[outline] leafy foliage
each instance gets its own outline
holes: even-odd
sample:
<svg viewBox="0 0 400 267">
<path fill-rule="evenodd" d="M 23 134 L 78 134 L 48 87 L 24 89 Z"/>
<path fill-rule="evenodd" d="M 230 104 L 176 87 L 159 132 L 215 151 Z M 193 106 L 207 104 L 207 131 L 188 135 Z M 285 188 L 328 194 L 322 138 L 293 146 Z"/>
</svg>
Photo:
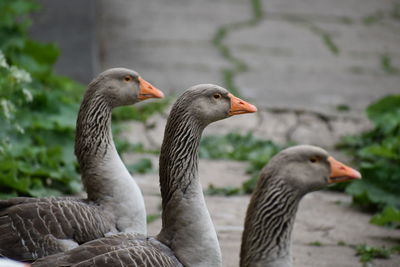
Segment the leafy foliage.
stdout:
<svg viewBox="0 0 400 267">
<path fill-rule="evenodd" d="M 394 227 L 400 227 L 400 211 L 395 208 L 388 206 L 382 212 L 382 213 L 377 214 L 371 218 L 370 222 L 379 225 L 388 225 Z"/>
<path fill-rule="evenodd" d="M 393 210 L 390 216 L 394 222 L 399 221 L 400 217 L 395 217 L 399 215 L 400 201 L 400 95 L 393 95 L 384 98 L 369 106 L 367 112 L 369 118 L 373 124 L 373 128 L 369 131 L 357 136 L 346 137 L 339 145 L 339 148 L 347 150 L 350 155 L 356 159 L 363 177 L 363 179 L 352 183 L 347 186 L 346 191 L 353 196 L 353 201 L 362 206 L 377 211 L 381 211 L 387 206 L 391 206 Z M 382 213 L 379 220 L 372 220 L 372 222 L 382 222 L 384 221 L 382 216 L 389 215 L 389 212 Z"/>
<path fill-rule="evenodd" d="M 157 113 L 162 113 L 166 108 L 169 104 L 172 98 L 168 97 L 161 100 L 157 100 L 156 102 L 152 102 L 145 104 L 140 104 L 135 106 L 131 106 L 121 107 L 117 109 L 113 112 L 113 119 L 118 121 L 131 120 L 135 120 L 141 122 L 145 122 L 153 115 Z"/>
<path fill-rule="evenodd" d="M 206 194 L 211 195 L 219 195 L 230 196 L 240 194 L 241 192 L 240 188 L 228 186 L 229 187 L 217 187 L 212 184 L 210 184 L 206 191 Z"/>
<path fill-rule="evenodd" d="M 78 103 L 83 87 L 67 78 L 54 75 L 52 71 L 52 67 L 58 56 L 58 50 L 54 45 L 38 43 L 28 38 L 27 31 L 30 24 L 27 14 L 39 7 L 32 1 L 20 0 L 0 2 L 0 56 L 0 118 L 2 126 L 0 130 L 0 183 L 2 190 L 0 197 L 20 195 L 42 196 L 76 192 L 80 190 L 80 185 L 73 149 L 75 118 L 78 108 Z"/>
<path fill-rule="evenodd" d="M 153 170 L 152 162 L 150 159 L 146 158 L 142 158 L 135 163 L 131 165 L 127 166 L 128 170 L 132 173 L 137 173 L 144 174 L 149 172 Z"/>
<path fill-rule="evenodd" d="M 372 247 L 364 244 L 362 245 L 358 245 L 355 247 L 356 251 L 356 255 L 360 257 L 360 262 L 362 263 L 366 263 L 370 262 L 374 259 L 377 258 L 386 259 L 390 258 L 390 256 L 392 252 L 390 249 L 386 249 L 385 247 Z"/>
<path fill-rule="evenodd" d="M 390 258 L 392 254 L 399 254 L 400 252 L 400 246 L 394 246 L 390 248 L 386 248 L 385 246 L 379 247 L 375 247 L 365 244 L 348 244 L 342 240 L 337 241 L 337 246 L 343 246 L 351 248 L 355 250 L 356 252 L 356 256 L 360 256 L 360 261 L 363 265 L 361 266 L 371 266 L 370 264 L 373 260 L 377 258 L 382 259 L 386 259 Z"/>
<path fill-rule="evenodd" d="M 203 138 L 200 145 L 199 154 L 201 158 L 216 159 L 228 159 L 248 162 L 249 166 L 246 171 L 248 174 L 252 175 L 252 178 L 245 182 L 242 189 L 238 190 L 234 188 L 229 188 L 225 190 L 213 187 L 209 189 L 209 192 L 213 194 L 219 193 L 232 195 L 235 192 L 251 193 L 254 189 L 258 178 L 259 172 L 270 159 L 282 149 L 282 147 L 268 140 L 261 140 L 256 138 L 250 133 L 243 135 L 236 133 L 230 133 L 224 136 L 207 136 Z"/>
</svg>

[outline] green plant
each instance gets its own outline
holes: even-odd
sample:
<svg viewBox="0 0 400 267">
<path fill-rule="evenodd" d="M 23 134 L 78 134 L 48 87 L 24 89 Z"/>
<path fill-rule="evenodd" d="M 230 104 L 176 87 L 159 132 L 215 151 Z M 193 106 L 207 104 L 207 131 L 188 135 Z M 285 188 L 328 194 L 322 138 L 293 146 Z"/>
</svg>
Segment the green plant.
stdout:
<svg viewBox="0 0 400 267">
<path fill-rule="evenodd" d="M 385 225 L 390 226 L 395 228 L 399 228 L 400 226 L 400 211 L 397 209 L 393 207 L 387 206 L 381 213 L 377 214 L 371 218 L 370 222 L 374 224 L 381 225 L 381 226 Z"/>
<path fill-rule="evenodd" d="M 145 104 L 139 104 L 135 106 L 131 106 L 121 107 L 117 108 L 113 113 L 113 120 L 119 121 L 132 120 L 143 122 L 147 121 L 151 116 L 157 113 L 162 113 L 170 103 L 172 98 L 171 97 L 160 100 L 155 101 L 157 102 L 152 102 Z"/>
<path fill-rule="evenodd" d="M 206 194 L 211 195 L 220 195 L 229 196 L 236 195 L 241 193 L 241 189 L 236 187 L 232 187 L 228 186 L 229 187 L 216 187 L 212 184 L 209 184 L 209 185 L 206 191 Z"/>
<path fill-rule="evenodd" d="M 135 163 L 131 165 L 127 166 L 128 170 L 132 173 L 138 173 L 143 174 L 151 172 L 153 169 L 152 163 L 150 159 L 146 158 L 142 158 Z"/>
<path fill-rule="evenodd" d="M 364 179 L 353 182 L 346 187 L 346 192 L 352 195 L 354 203 L 373 211 L 382 211 L 385 207 L 390 206 L 393 212 L 382 213 L 378 220 L 372 220 L 372 222 L 385 222 L 390 223 L 391 220 L 384 220 L 385 215 L 390 216 L 394 223 L 399 222 L 398 211 L 400 207 L 400 95 L 394 95 L 385 97 L 369 106 L 366 113 L 373 124 L 373 129 L 359 135 L 347 137 L 342 140 L 338 147 L 347 151 L 355 160 L 358 165 Z"/>
<path fill-rule="evenodd" d="M 350 109 L 350 107 L 348 105 L 344 104 L 340 104 L 336 106 L 336 110 L 341 111 L 349 111 Z"/>
<path fill-rule="evenodd" d="M 386 54 L 382 54 L 380 58 L 380 63 L 382 70 L 386 73 L 390 74 L 394 74 L 398 73 L 398 69 L 395 67 L 393 65 L 391 57 L 390 58 L 389 54 L 385 53 Z"/>
<path fill-rule="evenodd" d="M 0 4 L 0 121 L 0 198 L 15 196 L 41 196 L 69 194 L 81 191 L 81 185 L 79 177 L 77 163 L 73 152 L 75 123 L 80 101 L 84 91 L 83 86 L 65 77 L 58 76 L 53 73 L 53 66 L 57 59 L 59 54 L 58 48 L 52 44 L 44 44 L 31 40 L 28 35 L 28 30 L 31 24 L 29 17 L 30 13 L 40 8 L 33 0 L 2 0 Z M 116 120 L 133 119 L 144 122 L 153 114 L 162 111 L 168 104 L 168 100 L 156 102 L 134 108 L 128 107 L 117 109 L 114 115 Z M 142 153 L 154 153 L 157 151 L 148 151 L 140 144 L 131 144 L 118 138 L 118 133 L 122 128 L 115 125 L 114 129 L 116 145 L 123 152 L 132 151 Z M 148 160 L 144 159 L 133 166 L 134 172 L 146 172 L 152 167 Z"/>
<path fill-rule="evenodd" d="M 363 263 L 363 266 L 370 266 L 368 263 L 372 262 L 373 259 L 378 258 L 382 259 L 386 259 L 390 258 L 391 254 L 396 253 L 398 254 L 400 251 L 400 246 L 395 246 L 391 248 L 381 247 L 375 247 L 364 244 L 348 244 L 345 242 L 341 240 L 337 241 L 337 246 L 343 246 L 351 248 L 355 250 L 356 251 L 356 255 L 360 257 L 360 262 Z"/>
<path fill-rule="evenodd" d="M 162 216 L 160 215 L 162 214 L 156 213 L 158 214 L 148 214 L 147 217 L 147 224 L 149 224 L 153 222 Z"/>
<path fill-rule="evenodd" d="M 20 195 L 43 196 L 77 192 L 81 189 L 73 149 L 75 118 L 78 108 L 78 102 L 83 90 L 82 86 L 67 78 L 61 77 L 53 74 L 52 67 L 58 56 L 58 49 L 52 44 L 41 44 L 30 39 L 27 32 L 30 25 L 28 14 L 33 11 L 38 9 L 38 5 L 32 1 L 24 0 L 6 0 L 0 2 L 0 67 L 0 118 L 2 126 L 0 130 L 0 180 L 1 190 L 0 197 L 6 197 Z"/>
<path fill-rule="evenodd" d="M 246 161 L 250 164 L 245 171 L 253 177 L 244 183 L 240 192 L 247 193 L 251 193 L 255 187 L 259 172 L 270 159 L 283 148 L 269 140 L 263 140 L 255 138 L 251 133 L 244 135 L 236 133 L 230 133 L 223 136 L 207 136 L 203 138 L 200 145 L 199 154 L 201 158 L 216 159 L 228 159 L 242 161 Z M 212 191 L 215 193 L 216 191 L 223 192 L 226 190 L 218 189 L 214 187 Z"/>
<path fill-rule="evenodd" d="M 356 255 L 360 257 L 360 262 L 363 263 L 367 263 L 372 261 L 373 259 L 377 258 L 386 259 L 390 258 L 390 256 L 392 252 L 391 250 L 384 247 L 374 247 L 363 244 L 355 246 L 356 254 Z"/>
<path fill-rule="evenodd" d="M 378 11 L 374 13 L 366 16 L 362 18 L 362 22 L 366 25 L 368 26 L 379 23 L 380 22 L 384 19 L 385 15 L 382 11 Z"/>
<path fill-rule="evenodd" d="M 319 241 L 315 241 L 313 242 L 308 243 L 309 246 L 318 246 L 319 247 L 324 245 Z"/>
</svg>

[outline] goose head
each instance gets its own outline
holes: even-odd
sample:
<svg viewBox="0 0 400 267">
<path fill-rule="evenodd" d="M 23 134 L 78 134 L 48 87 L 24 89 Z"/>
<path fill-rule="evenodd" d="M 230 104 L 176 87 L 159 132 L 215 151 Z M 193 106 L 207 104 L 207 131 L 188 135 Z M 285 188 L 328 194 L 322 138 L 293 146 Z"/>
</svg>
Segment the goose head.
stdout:
<svg viewBox="0 0 400 267">
<path fill-rule="evenodd" d="M 286 179 L 288 184 L 303 193 L 319 190 L 330 184 L 356 179 L 361 179 L 361 174 L 356 170 L 338 161 L 328 154 L 328 152 L 321 148 L 309 145 L 299 145 L 284 150 L 274 157 L 264 170 L 271 169 L 276 172 L 274 176 L 282 179 Z"/>
<path fill-rule="evenodd" d="M 112 68 L 103 72 L 95 79 L 90 83 L 88 92 L 98 96 L 102 96 L 111 107 L 130 105 L 149 98 L 163 98 L 164 94 L 144 79 L 136 72 L 132 70 L 124 68 Z"/>
<path fill-rule="evenodd" d="M 244 101 L 230 93 L 228 90 L 219 86 L 211 84 L 199 84 L 186 90 L 177 101 L 175 105 L 180 110 L 190 114 L 190 118 L 195 118 L 205 126 L 213 122 L 235 115 L 247 113 L 252 113 L 258 111 L 255 106 Z"/>
</svg>

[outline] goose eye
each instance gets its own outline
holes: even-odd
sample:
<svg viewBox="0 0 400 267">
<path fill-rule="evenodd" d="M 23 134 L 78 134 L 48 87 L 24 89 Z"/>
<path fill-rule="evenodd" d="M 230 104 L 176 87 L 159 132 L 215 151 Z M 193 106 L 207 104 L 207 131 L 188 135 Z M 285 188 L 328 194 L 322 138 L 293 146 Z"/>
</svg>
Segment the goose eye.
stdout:
<svg viewBox="0 0 400 267">
<path fill-rule="evenodd" d="M 216 99 L 220 99 L 221 98 L 221 94 L 217 93 L 213 95 L 213 98 Z"/>
<path fill-rule="evenodd" d="M 128 75 L 124 77 L 124 81 L 129 82 L 131 82 L 133 80 L 132 76 Z"/>
<path fill-rule="evenodd" d="M 320 160 L 316 157 L 313 157 L 308 160 L 312 163 L 315 163 L 319 161 Z"/>
</svg>

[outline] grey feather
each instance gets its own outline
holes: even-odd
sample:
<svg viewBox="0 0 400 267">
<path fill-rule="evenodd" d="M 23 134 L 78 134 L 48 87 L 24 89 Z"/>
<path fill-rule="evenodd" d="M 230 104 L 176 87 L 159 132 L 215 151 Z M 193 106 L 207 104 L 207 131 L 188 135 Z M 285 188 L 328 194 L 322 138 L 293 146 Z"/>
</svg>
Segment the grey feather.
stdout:
<svg viewBox="0 0 400 267">
<path fill-rule="evenodd" d="M 274 267 L 292 267 L 291 250 L 291 235 L 298 205 L 304 195 L 310 192 L 321 189 L 328 185 L 327 180 L 330 173 L 330 166 L 328 162 L 328 153 L 322 149 L 314 146 L 303 145 L 289 148 L 282 151 L 274 157 L 269 162 L 262 171 L 248 207 L 247 211 L 242 239 L 240 258 L 240 267 L 255 267 L 259 266 Z M 320 160 L 314 162 L 310 161 L 310 158 L 317 158 Z"/>
<path fill-rule="evenodd" d="M 120 234 L 89 242 L 75 249 L 38 260 L 32 265 L 37 267 L 46 266 L 91 266 L 95 267 L 106 266 L 209 266 L 217 267 L 223 266 L 217 236 L 205 203 L 201 186 L 199 182 L 197 169 L 198 159 L 197 155 L 198 147 L 203 129 L 210 123 L 228 117 L 230 103 L 226 89 L 213 85 L 199 85 L 188 90 L 181 95 L 173 106 L 166 126 L 160 158 L 160 183 L 163 201 L 162 230 L 156 238 L 129 234 Z M 222 98 L 213 99 L 213 93 L 221 94 Z"/>
<path fill-rule="evenodd" d="M 143 199 L 140 191 L 122 162 L 115 148 L 111 132 L 111 112 L 114 107 L 136 103 L 140 85 L 138 81 L 138 74 L 132 70 L 120 68 L 106 70 L 94 79 L 88 87 L 81 105 L 77 120 L 77 125 L 75 151 L 82 171 L 82 179 L 88 194 L 88 199 L 64 198 L 31 198 L 21 197 L 0 201 L 0 255 L 11 258 L 24 261 L 31 261 L 44 256 L 65 251 L 80 244 L 102 237 L 110 233 L 135 230 L 146 233 L 146 217 Z M 133 77 L 129 82 L 125 81 L 126 76 Z M 130 224 L 123 223 L 130 220 Z"/>
</svg>

